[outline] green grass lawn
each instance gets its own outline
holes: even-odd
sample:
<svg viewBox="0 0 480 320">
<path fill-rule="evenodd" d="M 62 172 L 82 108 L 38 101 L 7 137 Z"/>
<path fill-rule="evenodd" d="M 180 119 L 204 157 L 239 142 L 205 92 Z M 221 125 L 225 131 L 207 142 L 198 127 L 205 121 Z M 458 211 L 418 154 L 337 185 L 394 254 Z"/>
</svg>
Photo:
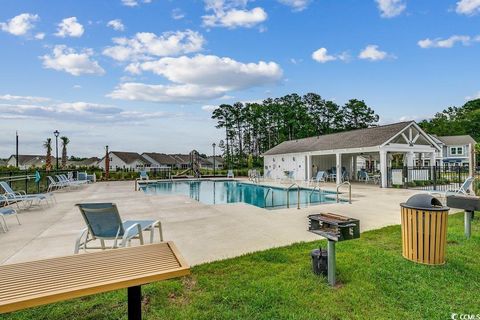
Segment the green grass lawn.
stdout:
<svg viewBox="0 0 480 320">
<path fill-rule="evenodd" d="M 144 286 L 144 318 L 149 319 L 450 319 L 451 313 L 480 314 L 480 221 L 478 214 L 472 225 L 472 239 L 467 241 L 463 234 L 463 213 L 450 216 L 448 232 L 447 263 L 443 266 L 432 267 L 413 263 L 401 257 L 401 240 L 400 225 L 363 233 L 360 239 L 337 243 L 337 278 L 339 285 L 335 288 L 328 287 L 325 278 L 311 274 L 310 249 L 326 245 L 325 241 L 305 243 L 250 254 L 236 258 L 200 265 L 194 268 L 190 277 Z M 126 289 L 115 292 L 102 294 L 26 310 L 2 317 L 6 319 L 126 319 Z"/>
</svg>

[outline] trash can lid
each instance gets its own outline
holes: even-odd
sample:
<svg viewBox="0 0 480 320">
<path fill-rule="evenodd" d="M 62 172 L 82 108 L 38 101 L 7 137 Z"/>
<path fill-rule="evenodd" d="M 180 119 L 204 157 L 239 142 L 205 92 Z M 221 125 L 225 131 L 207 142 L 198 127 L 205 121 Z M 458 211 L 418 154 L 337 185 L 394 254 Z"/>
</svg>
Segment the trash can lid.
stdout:
<svg viewBox="0 0 480 320">
<path fill-rule="evenodd" d="M 432 211 L 448 211 L 449 207 L 443 205 L 439 199 L 429 194 L 416 194 L 408 199 L 405 203 L 400 204 L 402 207 L 414 209 L 418 209 Z"/>
</svg>

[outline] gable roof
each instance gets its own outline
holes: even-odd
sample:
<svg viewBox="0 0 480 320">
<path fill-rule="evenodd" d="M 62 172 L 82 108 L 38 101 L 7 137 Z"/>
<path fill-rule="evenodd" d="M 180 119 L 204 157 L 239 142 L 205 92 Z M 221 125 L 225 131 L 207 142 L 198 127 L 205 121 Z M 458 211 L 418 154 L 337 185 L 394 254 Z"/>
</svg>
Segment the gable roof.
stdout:
<svg viewBox="0 0 480 320">
<path fill-rule="evenodd" d="M 446 145 L 459 145 L 476 144 L 476 141 L 469 135 L 458 135 L 456 136 L 437 136 L 436 138 L 442 142 Z"/>
<path fill-rule="evenodd" d="M 150 164 L 150 162 L 139 154 L 135 152 L 127 152 L 111 151 L 110 153 L 114 154 L 124 162 L 127 164 L 130 164 L 136 161 L 140 161 L 147 164 Z"/>
<path fill-rule="evenodd" d="M 33 164 L 37 162 L 46 161 L 46 155 L 18 155 L 18 165 L 21 166 L 27 165 L 29 164 Z M 17 156 L 12 154 L 8 160 L 13 159 Z M 51 157 L 52 164 L 55 160 L 56 162 L 56 158 L 52 156 Z"/>
<path fill-rule="evenodd" d="M 177 162 L 177 160 L 170 155 L 162 153 L 158 153 L 152 152 L 154 153 L 148 153 L 146 152 L 141 155 L 145 155 L 151 158 L 160 164 L 165 165 L 175 165 Z"/>
<path fill-rule="evenodd" d="M 380 146 L 396 136 L 400 132 L 413 123 L 412 120 L 407 122 L 402 122 L 386 125 L 363 129 L 354 130 L 301 139 L 285 141 L 264 153 L 263 155 L 270 155 L 305 152 L 341 149 L 371 147 Z"/>
</svg>

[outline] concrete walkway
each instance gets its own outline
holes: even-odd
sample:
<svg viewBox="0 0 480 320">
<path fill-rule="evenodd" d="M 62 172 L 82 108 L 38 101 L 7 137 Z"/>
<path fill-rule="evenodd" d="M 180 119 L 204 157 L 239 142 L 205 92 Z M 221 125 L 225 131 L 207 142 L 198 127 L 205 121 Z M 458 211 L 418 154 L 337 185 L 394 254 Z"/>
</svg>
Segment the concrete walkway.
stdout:
<svg viewBox="0 0 480 320">
<path fill-rule="evenodd" d="M 324 204 L 298 210 L 294 209 L 267 210 L 246 204 L 208 205 L 197 202 L 186 196 L 172 195 L 147 195 L 142 192 L 134 192 L 134 182 L 103 182 L 87 186 L 79 190 L 57 192 L 56 196 L 58 203 L 51 207 L 22 211 L 19 215 L 23 225 L 17 225 L 14 219 L 8 217 L 10 232 L 0 234 L 0 263 L 4 264 L 72 254 L 76 237 L 85 226 L 81 216 L 74 204 L 84 202 L 114 202 L 118 205 L 122 219 L 159 219 L 163 222 L 164 239 L 174 241 L 187 260 L 192 265 L 236 256 L 254 251 L 291 244 L 295 242 L 318 240 L 318 237 L 306 231 L 308 223 L 307 218 L 308 214 L 328 211 L 360 219 L 362 231 L 400 223 L 399 203 L 404 201 L 417 192 L 413 190 L 381 189 L 375 186 L 359 184 L 353 186 L 353 204 Z M 334 189 L 333 185 L 326 188 Z"/>
</svg>

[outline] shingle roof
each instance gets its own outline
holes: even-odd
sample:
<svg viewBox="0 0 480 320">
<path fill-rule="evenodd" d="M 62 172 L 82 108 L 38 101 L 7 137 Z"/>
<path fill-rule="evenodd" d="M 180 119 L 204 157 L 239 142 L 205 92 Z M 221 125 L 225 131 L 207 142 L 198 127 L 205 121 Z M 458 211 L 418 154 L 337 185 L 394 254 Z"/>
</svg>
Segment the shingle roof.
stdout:
<svg viewBox="0 0 480 320">
<path fill-rule="evenodd" d="M 125 152 L 111 151 L 111 153 L 115 154 L 115 155 L 127 164 L 130 164 L 137 160 L 140 161 L 141 161 L 147 164 L 150 164 L 150 162 L 139 154 L 135 152 Z"/>
<path fill-rule="evenodd" d="M 175 165 L 178 161 L 170 155 L 162 153 L 143 153 L 143 154 L 148 156 L 160 164 L 167 165 Z"/>
<path fill-rule="evenodd" d="M 283 142 L 263 154 L 266 155 L 271 155 L 303 152 L 329 150 L 352 148 L 372 147 L 381 145 L 389 140 L 412 123 L 412 121 L 408 121 L 364 129 L 360 129 L 349 131 L 295 140 L 291 140 Z"/>
<path fill-rule="evenodd" d="M 438 139 L 446 145 L 459 145 L 476 144 L 476 141 L 469 135 L 459 135 L 457 136 L 438 136 L 437 139 Z"/>
</svg>

